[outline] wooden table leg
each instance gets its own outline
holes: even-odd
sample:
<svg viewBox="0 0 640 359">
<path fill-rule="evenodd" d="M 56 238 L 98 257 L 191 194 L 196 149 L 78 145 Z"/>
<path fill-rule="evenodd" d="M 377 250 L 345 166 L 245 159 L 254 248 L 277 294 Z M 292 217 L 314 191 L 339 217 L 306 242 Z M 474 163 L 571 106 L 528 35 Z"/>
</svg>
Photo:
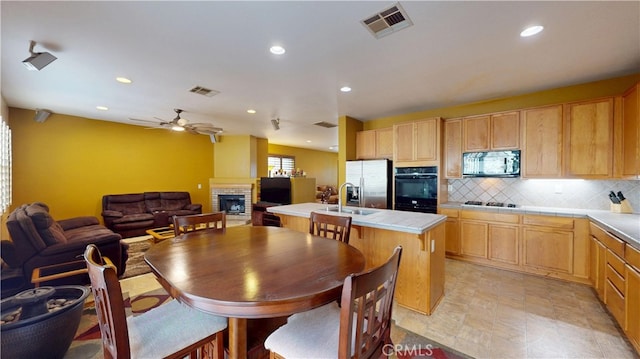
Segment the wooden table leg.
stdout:
<svg viewBox="0 0 640 359">
<path fill-rule="evenodd" d="M 229 359 L 247 359 L 247 320 L 243 318 L 234 318 L 230 317 L 228 320 L 229 324 Z"/>
</svg>

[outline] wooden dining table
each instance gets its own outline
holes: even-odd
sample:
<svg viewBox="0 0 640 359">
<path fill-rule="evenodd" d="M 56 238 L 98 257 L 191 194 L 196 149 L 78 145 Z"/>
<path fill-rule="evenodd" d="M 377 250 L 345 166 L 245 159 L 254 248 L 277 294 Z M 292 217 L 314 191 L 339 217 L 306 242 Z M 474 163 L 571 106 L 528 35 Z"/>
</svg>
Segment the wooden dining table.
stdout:
<svg viewBox="0 0 640 359">
<path fill-rule="evenodd" d="M 176 299 L 199 310 L 229 318 L 229 358 L 247 358 L 247 319 L 283 317 L 320 306 L 340 298 L 343 282 L 349 274 L 362 271 L 365 267 L 365 258 L 359 250 L 342 242 L 280 227 L 240 226 L 217 230 L 204 230 L 186 233 L 173 239 L 153 245 L 145 254 L 145 259 L 164 288 Z"/>
</svg>

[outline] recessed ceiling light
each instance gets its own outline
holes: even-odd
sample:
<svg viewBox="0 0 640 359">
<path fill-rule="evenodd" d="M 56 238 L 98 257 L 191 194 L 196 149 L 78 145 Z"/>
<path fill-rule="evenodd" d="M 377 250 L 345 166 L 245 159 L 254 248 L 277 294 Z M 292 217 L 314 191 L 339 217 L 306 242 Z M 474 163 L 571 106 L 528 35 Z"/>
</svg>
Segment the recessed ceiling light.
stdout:
<svg viewBox="0 0 640 359">
<path fill-rule="evenodd" d="M 247 113 L 251 114 L 255 114 L 256 112 L 257 111 L 253 109 L 249 109 L 248 108 Z"/>
<path fill-rule="evenodd" d="M 351 90 L 351 87 L 347 86 L 344 86 L 340 88 L 340 91 L 343 92 L 351 92 L 352 88 Z"/>
<path fill-rule="evenodd" d="M 117 77 L 116 80 L 117 81 L 121 83 L 128 84 L 132 83 L 132 80 L 129 79 L 124 77 Z"/>
<path fill-rule="evenodd" d="M 108 107 L 104 106 L 96 106 L 96 109 L 103 111 L 107 111 L 108 109 Z"/>
<path fill-rule="evenodd" d="M 536 26 L 532 26 L 527 28 L 523 30 L 520 34 L 521 37 L 527 37 L 535 35 L 541 32 L 544 28 L 543 26 L 537 25 Z"/>
<path fill-rule="evenodd" d="M 281 46 L 275 45 L 270 48 L 270 52 L 273 54 L 277 55 L 281 55 L 285 53 L 287 51 Z"/>
<path fill-rule="evenodd" d="M 313 141 L 309 140 L 306 140 L 307 143 L 311 143 Z"/>
</svg>

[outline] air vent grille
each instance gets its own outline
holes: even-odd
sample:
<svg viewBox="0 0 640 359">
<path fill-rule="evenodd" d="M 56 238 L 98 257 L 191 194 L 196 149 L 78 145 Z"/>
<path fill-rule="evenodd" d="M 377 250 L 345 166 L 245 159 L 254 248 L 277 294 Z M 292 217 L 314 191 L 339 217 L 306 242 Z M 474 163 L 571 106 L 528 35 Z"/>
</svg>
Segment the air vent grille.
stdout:
<svg viewBox="0 0 640 359">
<path fill-rule="evenodd" d="M 332 128 L 337 127 L 337 125 L 332 123 L 324 122 L 326 121 L 322 121 L 320 122 L 314 123 L 314 125 L 327 128 Z"/>
<path fill-rule="evenodd" d="M 209 97 L 213 97 L 221 92 L 214 90 L 206 88 L 202 86 L 195 86 L 189 90 L 190 92 L 201 95 Z"/>
<path fill-rule="evenodd" d="M 398 2 L 397 4 L 374 15 L 360 22 L 372 33 L 372 35 L 378 39 L 413 25 L 413 24 L 404 10 Z"/>
</svg>

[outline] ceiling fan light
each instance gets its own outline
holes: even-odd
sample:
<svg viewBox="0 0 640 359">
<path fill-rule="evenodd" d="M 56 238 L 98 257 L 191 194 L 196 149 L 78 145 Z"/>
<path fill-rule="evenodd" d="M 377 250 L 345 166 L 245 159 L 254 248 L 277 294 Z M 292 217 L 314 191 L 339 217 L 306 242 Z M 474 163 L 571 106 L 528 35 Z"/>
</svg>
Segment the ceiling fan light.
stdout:
<svg viewBox="0 0 640 359">
<path fill-rule="evenodd" d="M 177 125 L 173 125 L 171 129 L 174 131 L 179 131 L 177 132 L 184 131 L 185 129 L 185 128 L 181 126 Z"/>
<path fill-rule="evenodd" d="M 188 121 L 187 120 L 183 118 L 179 118 L 177 121 L 177 125 L 181 127 L 185 126 L 186 125 Z"/>
</svg>

